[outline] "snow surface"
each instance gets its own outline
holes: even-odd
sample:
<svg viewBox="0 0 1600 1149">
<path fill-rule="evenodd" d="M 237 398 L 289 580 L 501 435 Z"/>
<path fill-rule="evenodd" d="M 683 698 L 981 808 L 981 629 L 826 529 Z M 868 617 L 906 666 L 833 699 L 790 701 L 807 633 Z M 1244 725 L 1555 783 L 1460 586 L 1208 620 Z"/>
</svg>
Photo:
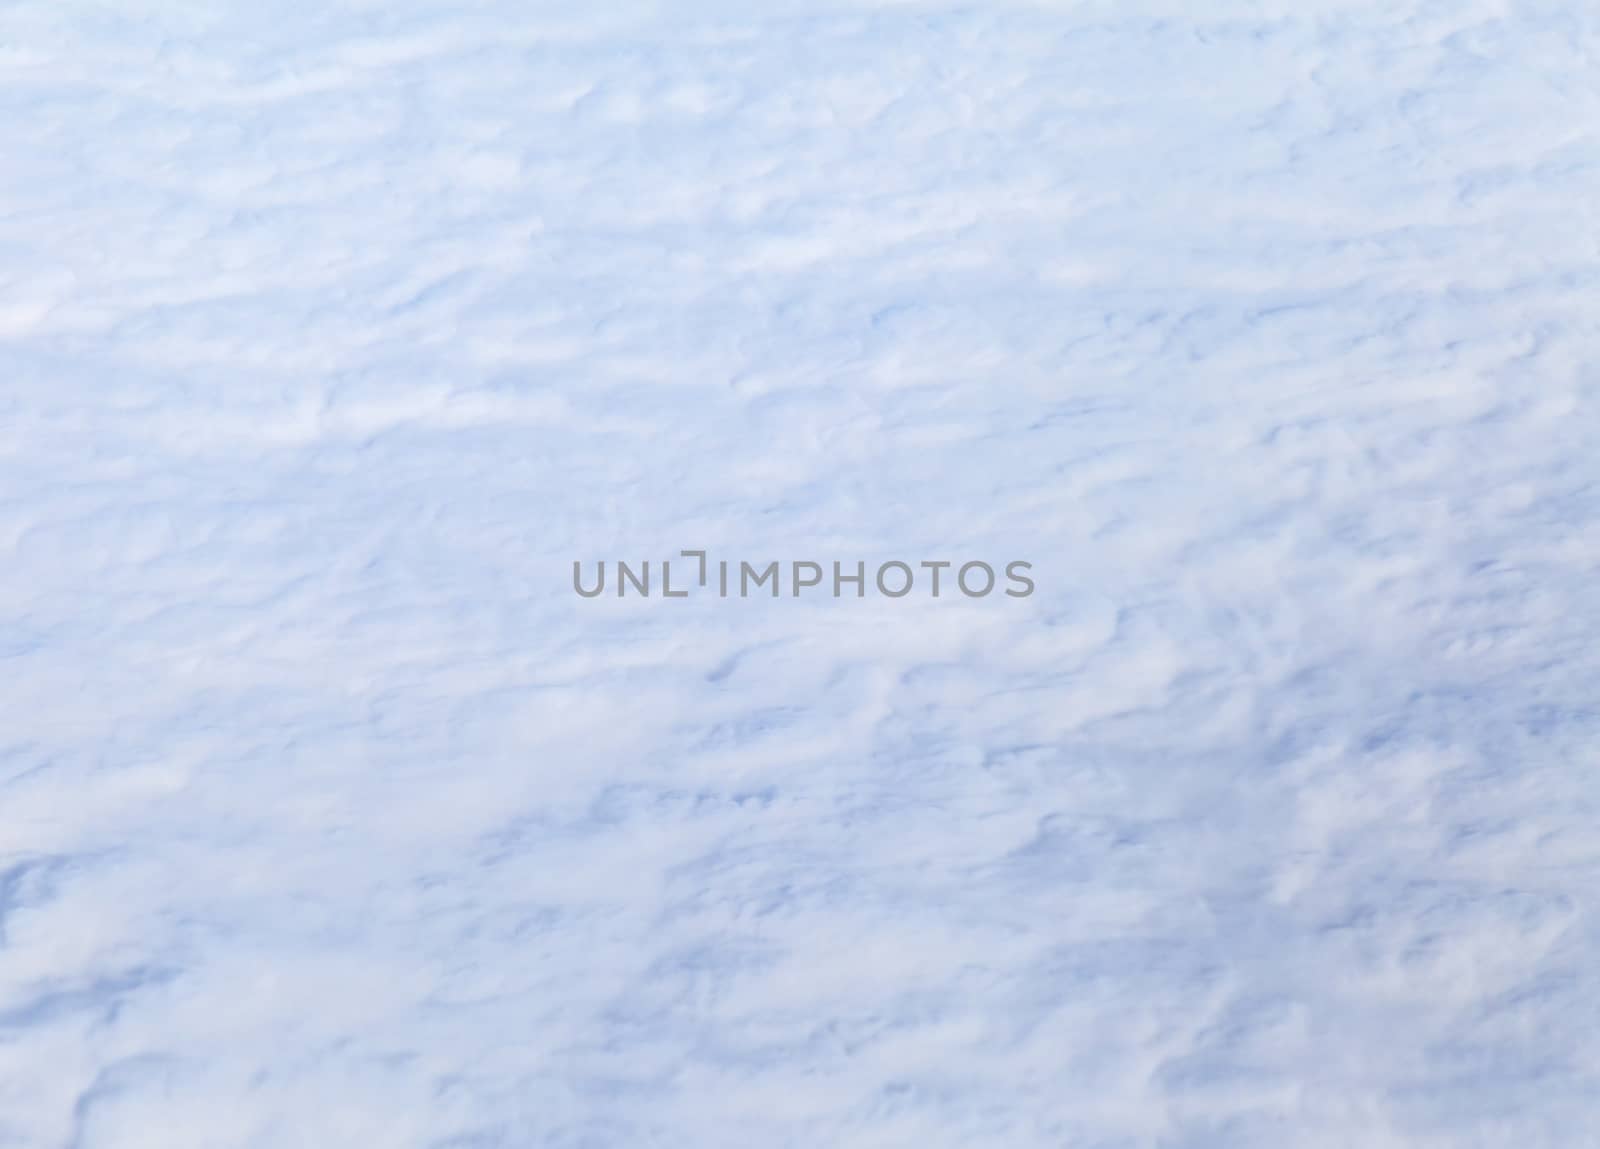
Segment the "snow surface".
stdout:
<svg viewBox="0 0 1600 1149">
<path fill-rule="evenodd" d="M 971 3 L 7 0 L 0 21 L 0 1146 L 88 1149 L 274 1147 L 1575 1147 L 1600 1137 L 1600 364 L 1600 12 L 1586 0 L 1157 0 Z M 732 560 L 1031 560 L 1033 597 L 578 598 L 571 563 L 669 558 L 690 547 Z"/>
</svg>

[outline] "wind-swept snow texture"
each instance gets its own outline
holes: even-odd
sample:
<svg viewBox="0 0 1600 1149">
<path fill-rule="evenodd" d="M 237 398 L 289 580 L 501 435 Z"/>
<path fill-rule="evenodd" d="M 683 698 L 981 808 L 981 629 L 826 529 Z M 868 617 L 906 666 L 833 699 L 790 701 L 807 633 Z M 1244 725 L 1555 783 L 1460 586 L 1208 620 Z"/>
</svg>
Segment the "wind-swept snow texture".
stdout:
<svg viewBox="0 0 1600 1149">
<path fill-rule="evenodd" d="M 1600 11 L 1586 0 L 1137 0 L 1019 3 L 9 1 L 0 5 L 0 1146 L 39 1149 L 990 1147 L 1221 1149 L 1592 1146 L 1600 1133 Z M 571 564 L 672 559 L 683 548 L 748 562 L 1031 561 L 1032 597 L 789 595 L 579 598 Z"/>
</svg>

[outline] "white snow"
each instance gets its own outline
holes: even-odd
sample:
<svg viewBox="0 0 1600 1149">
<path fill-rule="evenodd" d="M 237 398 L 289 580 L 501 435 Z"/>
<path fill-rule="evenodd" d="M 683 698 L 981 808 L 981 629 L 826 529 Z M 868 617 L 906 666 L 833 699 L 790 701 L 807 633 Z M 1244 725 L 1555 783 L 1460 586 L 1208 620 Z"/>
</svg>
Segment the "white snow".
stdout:
<svg viewBox="0 0 1600 1149">
<path fill-rule="evenodd" d="M 1600 12 L 1582 0 L 1101 0 L 891 3 L 15 0 L 0 6 L 0 1147 L 85 1149 L 968 1146 L 1184 1149 L 1583 1146 L 1600 1118 L 1600 48 Z M 1032 597 L 578 598 L 571 564 L 672 559 L 684 548 L 737 562 L 1031 561 Z"/>
</svg>

